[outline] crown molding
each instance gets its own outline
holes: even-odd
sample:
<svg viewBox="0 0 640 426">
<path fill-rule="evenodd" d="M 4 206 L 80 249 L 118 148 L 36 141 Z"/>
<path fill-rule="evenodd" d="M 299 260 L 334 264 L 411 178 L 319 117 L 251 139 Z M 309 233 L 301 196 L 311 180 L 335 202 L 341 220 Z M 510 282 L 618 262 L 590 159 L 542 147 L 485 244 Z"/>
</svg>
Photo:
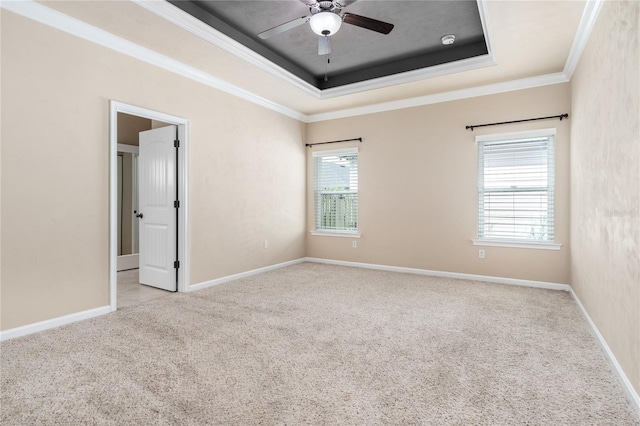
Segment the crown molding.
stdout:
<svg viewBox="0 0 640 426">
<path fill-rule="evenodd" d="M 309 115 L 307 117 L 307 122 L 317 122 L 389 111 L 458 100 L 502 93 L 564 83 L 570 81 L 564 73 L 557 73 L 486 85 L 428 95 L 354 108 Z"/>
<path fill-rule="evenodd" d="M 466 71 L 470 71 L 490 66 L 496 65 L 496 63 L 491 55 L 486 54 L 479 56 L 460 60 L 420 69 L 383 77 L 323 90 L 320 99 L 328 99 L 397 85 L 404 84 Z"/>
<path fill-rule="evenodd" d="M 567 58 L 563 72 L 571 79 L 586 45 L 596 21 L 604 0 L 587 0 L 571 49 Z"/>
<path fill-rule="evenodd" d="M 321 91 L 290 72 L 280 67 L 231 38 L 213 28 L 172 4 L 164 0 L 129 0 L 137 5 L 200 38 L 268 73 L 287 82 L 313 96 L 319 99 Z"/>
<path fill-rule="evenodd" d="M 268 100 L 214 76 L 112 34 L 79 20 L 60 13 L 32 0 L 21 1 L 0 1 L 0 8 L 7 10 L 118 52 L 151 64 L 277 112 L 305 123 L 316 122 L 408 108 L 532 88 L 564 83 L 570 80 L 588 39 L 604 0 L 587 1 L 584 12 L 563 72 L 439 93 L 359 107 L 308 115 Z M 132 0 L 137 4 L 143 5 L 156 4 L 163 8 L 184 14 L 181 10 L 164 1 L 154 1 Z M 488 23 L 488 16 L 486 12 L 486 0 L 478 2 L 483 17 L 483 25 Z M 491 50 L 491 41 L 490 36 L 487 40 L 487 47 Z"/>
<path fill-rule="evenodd" d="M 493 46 L 490 21 L 488 9 L 488 0 L 477 0 L 477 4 L 484 36 L 488 54 L 495 63 L 495 58 L 493 50 Z"/>
<path fill-rule="evenodd" d="M 440 65 L 359 82 L 329 89 L 321 90 L 284 69 L 246 47 L 240 43 L 225 35 L 167 1 L 149 0 L 130 0 L 130 1 L 202 39 L 255 66 L 309 94 L 320 100 L 333 98 L 422 80 L 481 68 L 496 65 L 493 57 L 488 14 L 487 0 L 476 0 L 487 47 L 489 53 L 476 57 L 452 62 Z"/>
<path fill-rule="evenodd" d="M 306 115 L 261 97 L 212 75 L 122 38 L 77 19 L 54 10 L 32 0 L 24 0 L 20 1 L 0 1 L 1 8 L 94 43 L 123 54 L 159 67 L 171 72 L 198 82 L 290 117 L 300 121 L 306 121 Z"/>
</svg>

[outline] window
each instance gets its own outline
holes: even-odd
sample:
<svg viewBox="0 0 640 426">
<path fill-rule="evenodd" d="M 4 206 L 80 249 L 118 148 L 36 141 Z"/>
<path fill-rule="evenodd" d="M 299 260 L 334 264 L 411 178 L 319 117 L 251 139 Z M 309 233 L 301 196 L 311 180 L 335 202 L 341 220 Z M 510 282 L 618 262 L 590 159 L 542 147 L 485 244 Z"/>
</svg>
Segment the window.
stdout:
<svg viewBox="0 0 640 426">
<path fill-rule="evenodd" d="M 344 233 L 353 234 L 358 232 L 358 169 L 357 165 L 358 153 L 357 148 L 329 151 L 319 151 L 313 152 L 315 167 L 315 224 L 316 232 L 325 233 Z"/>
<path fill-rule="evenodd" d="M 478 244 L 494 242 L 519 243 L 549 245 L 551 249 L 554 242 L 554 171 L 555 167 L 554 144 L 555 129 L 542 130 L 499 135 L 477 136 L 478 146 L 479 171 L 478 184 L 479 195 L 478 224 Z"/>
</svg>

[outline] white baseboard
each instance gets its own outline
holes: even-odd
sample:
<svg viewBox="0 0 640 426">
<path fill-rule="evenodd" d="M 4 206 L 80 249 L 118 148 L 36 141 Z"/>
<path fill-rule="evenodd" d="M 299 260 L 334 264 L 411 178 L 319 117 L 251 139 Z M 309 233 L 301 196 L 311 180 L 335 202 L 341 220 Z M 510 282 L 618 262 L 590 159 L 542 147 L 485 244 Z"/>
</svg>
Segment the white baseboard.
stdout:
<svg viewBox="0 0 640 426">
<path fill-rule="evenodd" d="M 620 378 L 624 388 L 636 410 L 640 413 L 640 397 L 627 377 L 607 343 L 581 302 L 576 293 L 571 288 L 570 293 L 590 326 L 593 333 Z"/>
<path fill-rule="evenodd" d="M 0 331 L 0 341 L 4 341 L 42 331 L 69 324 L 75 322 L 99 316 L 112 312 L 111 305 L 98 308 L 92 309 L 63 316 L 3 331 Z M 304 262 L 304 258 L 298 259 L 253 270 L 197 284 L 189 286 L 188 292 L 216 285 L 265 272 Z"/>
<path fill-rule="evenodd" d="M 524 286 L 547 289 L 569 291 L 588 323 L 597 339 L 621 380 L 623 386 L 636 410 L 640 413 L 640 397 L 624 372 L 605 340 L 592 320 L 574 291 L 570 285 L 545 282 L 515 279 L 469 274 L 438 271 L 401 267 L 344 261 L 307 257 L 305 261 L 311 262 L 371 269 L 396 272 L 451 278 Z"/>
<path fill-rule="evenodd" d="M 122 255 L 117 257 L 117 270 L 118 272 L 123 270 L 134 269 L 139 267 L 139 254 L 131 254 L 129 255 Z"/>
<path fill-rule="evenodd" d="M 239 279 L 255 275 L 288 266 L 300 263 L 305 262 L 306 258 L 297 259 L 256 269 L 236 274 L 227 276 L 212 280 L 190 285 L 188 291 L 194 291 L 199 290 Z"/>
<path fill-rule="evenodd" d="M 527 280 L 498 277 L 471 274 L 429 270 L 413 268 L 353 262 L 308 257 L 304 260 L 311 262 L 354 267 L 404 273 L 468 280 L 531 287 L 556 290 L 570 291 L 571 287 L 567 284 L 552 283 L 548 282 Z"/>
<path fill-rule="evenodd" d="M 557 290 L 569 291 L 589 324 L 594 334 L 620 378 L 624 388 L 636 410 L 640 413 L 640 397 L 626 375 L 603 337 L 587 312 L 576 294 L 569 285 L 545 282 L 516 279 L 470 274 L 436 271 L 412 268 L 372 264 L 306 257 L 244 272 L 192 285 L 189 287 L 188 291 L 199 290 L 231 281 L 251 276 L 304 262 L 310 262 L 363 268 L 404 273 L 497 283 Z M 75 322 L 103 315 L 111 312 L 111 306 L 97 308 L 47 320 L 7 330 L 0 332 L 0 341 L 3 341 L 54 328 Z"/>
<path fill-rule="evenodd" d="M 111 307 L 109 306 L 100 307 L 75 313 L 27 325 L 10 329 L 0 332 L 0 341 L 3 341 L 23 336 L 50 329 L 87 319 L 103 315 L 111 312 Z"/>
</svg>

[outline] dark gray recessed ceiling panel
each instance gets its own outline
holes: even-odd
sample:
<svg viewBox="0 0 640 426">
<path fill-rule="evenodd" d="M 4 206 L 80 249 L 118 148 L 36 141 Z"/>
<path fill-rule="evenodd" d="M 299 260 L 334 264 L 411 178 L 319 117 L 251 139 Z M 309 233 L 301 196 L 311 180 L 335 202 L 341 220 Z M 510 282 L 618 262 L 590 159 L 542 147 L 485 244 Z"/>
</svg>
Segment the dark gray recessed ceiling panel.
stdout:
<svg viewBox="0 0 640 426">
<path fill-rule="evenodd" d="M 281 24 L 311 14 L 309 5 L 315 0 L 231 0 L 225 1 L 209 0 L 169 1 L 181 9 L 319 89 L 333 88 L 381 77 L 393 75 L 487 54 L 488 52 L 476 1 L 441 1 L 419 0 L 408 1 L 392 0 L 381 1 L 369 0 L 347 1 L 340 14 L 351 13 L 393 24 L 394 28 L 388 35 L 343 22 L 339 31 L 331 36 L 331 54 L 318 56 L 318 36 L 312 31 L 308 22 L 263 40 L 257 35 Z M 450 34 L 455 35 L 455 43 L 446 47 L 441 42 L 441 37 Z"/>
</svg>

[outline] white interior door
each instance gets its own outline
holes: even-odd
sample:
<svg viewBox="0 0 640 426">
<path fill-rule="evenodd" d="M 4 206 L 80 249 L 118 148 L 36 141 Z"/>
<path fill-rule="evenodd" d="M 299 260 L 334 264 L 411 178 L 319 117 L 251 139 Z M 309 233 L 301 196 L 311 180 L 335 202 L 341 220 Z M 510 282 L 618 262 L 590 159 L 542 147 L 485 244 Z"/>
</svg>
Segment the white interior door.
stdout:
<svg viewBox="0 0 640 426">
<path fill-rule="evenodd" d="M 139 141 L 138 175 L 139 181 L 139 207 L 138 211 L 139 229 L 139 283 L 175 292 L 177 288 L 176 271 L 173 264 L 176 259 L 177 224 L 174 203 L 176 199 L 176 156 L 174 144 L 176 137 L 176 125 L 140 132 Z"/>
</svg>

